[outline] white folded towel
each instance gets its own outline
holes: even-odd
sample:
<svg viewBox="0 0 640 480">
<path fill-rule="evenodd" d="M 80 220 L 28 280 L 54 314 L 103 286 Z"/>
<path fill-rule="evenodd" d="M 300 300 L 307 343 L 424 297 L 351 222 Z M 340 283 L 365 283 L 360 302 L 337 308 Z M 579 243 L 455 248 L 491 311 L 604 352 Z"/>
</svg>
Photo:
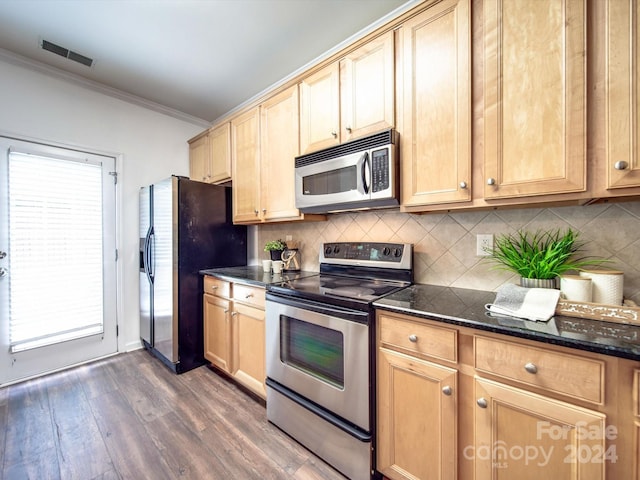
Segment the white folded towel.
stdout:
<svg viewBox="0 0 640 480">
<path fill-rule="evenodd" d="M 493 304 L 486 304 L 485 308 L 493 313 L 521 318 L 534 321 L 548 321 L 554 314 L 560 295 L 560 291 L 556 289 L 538 288 L 527 288 L 512 284 L 506 284 L 499 288 Z"/>
</svg>

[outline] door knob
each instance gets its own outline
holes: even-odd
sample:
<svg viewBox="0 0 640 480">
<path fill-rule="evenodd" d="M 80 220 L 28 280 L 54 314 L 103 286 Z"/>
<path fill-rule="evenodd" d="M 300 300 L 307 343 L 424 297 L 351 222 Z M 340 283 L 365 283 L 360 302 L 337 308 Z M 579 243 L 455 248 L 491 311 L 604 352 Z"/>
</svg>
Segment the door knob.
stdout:
<svg viewBox="0 0 640 480">
<path fill-rule="evenodd" d="M 486 399 L 481 397 L 477 401 L 477 405 L 481 408 L 486 408 L 488 407 L 488 403 Z"/>
</svg>

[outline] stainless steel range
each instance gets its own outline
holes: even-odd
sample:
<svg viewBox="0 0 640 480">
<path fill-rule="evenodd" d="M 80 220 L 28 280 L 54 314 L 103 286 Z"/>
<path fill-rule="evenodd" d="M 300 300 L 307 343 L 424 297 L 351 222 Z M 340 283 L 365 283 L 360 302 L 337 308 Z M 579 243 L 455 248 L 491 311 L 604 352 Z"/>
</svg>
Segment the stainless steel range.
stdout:
<svg viewBox="0 0 640 480">
<path fill-rule="evenodd" d="M 372 303 L 382 297 L 410 285 L 413 279 L 413 249 L 410 243 L 325 243 L 320 253 L 320 273 L 316 276 L 307 277 L 267 287 L 266 319 L 267 369 L 267 419 L 272 422 L 344 474 L 353 480 L 370 479 L 374 474 L 375 391 L 374 314 Z"/>
</svg>

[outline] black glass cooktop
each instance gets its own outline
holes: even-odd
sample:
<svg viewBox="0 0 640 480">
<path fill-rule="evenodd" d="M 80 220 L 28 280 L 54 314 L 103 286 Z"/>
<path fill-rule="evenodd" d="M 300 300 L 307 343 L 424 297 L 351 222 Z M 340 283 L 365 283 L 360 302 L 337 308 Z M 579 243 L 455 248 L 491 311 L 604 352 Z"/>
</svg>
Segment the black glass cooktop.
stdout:
<svg viewBox="0 0 640 480">
<path fill-rule="evenodd" d="M 293 280 L 279 284 L 268 285 L 268 291 L 294 297 L 349 307 L 350 306 L 367 305 L 379 299 L 408 285 L 408 283 L 374 279 L 318 274 L 318 275 Z"/>
</svg>

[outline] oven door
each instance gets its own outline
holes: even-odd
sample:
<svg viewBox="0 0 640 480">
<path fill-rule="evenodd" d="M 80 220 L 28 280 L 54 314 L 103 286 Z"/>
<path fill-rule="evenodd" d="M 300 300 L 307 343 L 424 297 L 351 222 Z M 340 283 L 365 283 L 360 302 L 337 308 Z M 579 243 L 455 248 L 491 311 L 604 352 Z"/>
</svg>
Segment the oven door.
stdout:
<svg viewBox="0 0 640 480">
<path fill-rule="evenodd" d="M 365 430 L 370 431 L 369 402 L 369 384 L 370 380 L 369 359 L 369 314 L 326 305 L 306 304 L 293 300 L 280 298 L 276 300 L 270 295 L 266 303 L 266 371 L 268 377 L 327 410 Z"/>
<path fill-rule="evenodd" d="M 295 194 L 296 208 L 303 210 L 316 207 L 346 204 L 369 200 L 371 196 L 370 185 L 370 172 L 369 151 L 359 152 L 295 168 Z"/>
</svg>

